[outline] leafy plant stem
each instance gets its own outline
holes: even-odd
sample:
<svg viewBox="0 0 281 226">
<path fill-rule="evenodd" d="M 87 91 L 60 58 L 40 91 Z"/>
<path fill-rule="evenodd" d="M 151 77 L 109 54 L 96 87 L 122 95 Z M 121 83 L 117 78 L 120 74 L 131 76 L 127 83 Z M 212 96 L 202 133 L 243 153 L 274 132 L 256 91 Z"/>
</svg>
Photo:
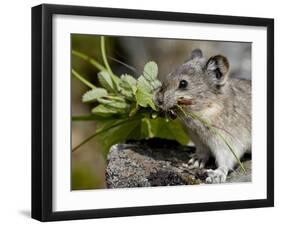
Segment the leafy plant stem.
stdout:
<svg viewBox="0 0 281 226">
<path fill-rule="evenodd" d="M 72 74 L 79 80 L 90 88 L 93 89 L 97 88 L 91 83 L 83 77 L 76 71 L 73 69 L 72 70 Z"/>
<path fill-rule="evenodd" d="M 106 55 L 105 42 L 105 37 L 103 36 L 101 36 L 101 50 L 102 56 L 104 63 L 105 66 L 107 70 L 110 74 L 111 75 L 113 75 L 113 73 L 108 63 Z"/>
<path fill-rule="evenodd" d="M 76 151 L 78 149 L 83 145 L 95 137 L 109 130 L 110 129 L 114 128 L 123 124 L 124 124 L 134 121 L 139 120 L 138 116 L 137 118 L 129 119 L 122 121 L 106 128 L 97 132 L 96 132 L 87 138 L 75 147 L 72 150 L 72 152 Z"/>
<path fill-rule="evenodd" d="M 234 156 L 236 160 L 245 174 L 246 171 L 244 167 L 243 164 L 238 157 L 235 152 L 234 149 L 230 143 L 226 140 L 222 134 L 218 131 L 208 122 L 197 115 L 193 113 L 184 111 L 180 105 L 177 105 L 177 106 L 185 116 L 189 116 L 188 115 L 194 119 L 198 120 L 199 121 L 204 125 L 206 126 L 216 135 L 225 143 Z"/>
<path fill-rule="evenodd" d="M 88 62 L 92 65 L 97 69 L 100 71 L 106 71 L 106 68 L 103 66 L 97 61 L 85 54 L 75 50 L 72 50 L 72 53 L 73 55 L 78 57 Z"/>
</svg>

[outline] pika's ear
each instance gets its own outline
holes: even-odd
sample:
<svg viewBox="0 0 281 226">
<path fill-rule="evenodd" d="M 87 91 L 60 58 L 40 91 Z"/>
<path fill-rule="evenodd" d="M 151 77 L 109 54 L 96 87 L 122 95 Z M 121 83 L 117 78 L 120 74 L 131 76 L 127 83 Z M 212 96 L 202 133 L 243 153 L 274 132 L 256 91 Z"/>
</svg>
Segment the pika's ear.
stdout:
<svg viewBox="0 0 281 226">
<path fill-rule="evenodd" d="M 191 54 L 190 59 L 191 60 L 197 58 L 202 58 L 203 57 L 203 53 L 202 53 L 201 49 L 194 49 Z"/>
<path fill-rule="evenodd" d="M 206 65 L 206 69 L 209 76 L 211 76 L 213 82 L 214 80 L 215 84 L 215 85 L 222 86 L 226 83 L 229 73 L 229 63 L 226 57 L 225 57 L 221 55 L 217 55 L 212 57 L 207 61 Z"/>
</svg>

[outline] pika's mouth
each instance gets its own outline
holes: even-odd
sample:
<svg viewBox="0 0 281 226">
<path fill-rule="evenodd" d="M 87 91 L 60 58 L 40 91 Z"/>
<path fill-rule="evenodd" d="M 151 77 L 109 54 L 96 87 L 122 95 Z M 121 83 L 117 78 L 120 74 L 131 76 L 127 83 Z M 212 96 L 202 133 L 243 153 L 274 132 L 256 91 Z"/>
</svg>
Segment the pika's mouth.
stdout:
<svg viewBox="0 0 281 226">
<path fill-rule="evenodd" d="M 193 99 L 191 98 L 187 98 L 181 97 L 177 100 L 177 104 L 180 105 L 185 105 L 186 106 L 194 104 L 193 103 Z"/>
<path fill-rule="evenodd" d="M 160 113 L 159 114 L 160 117 L 163 117 L 167 119 L 168 118 L 173 120 L 177 118 L 178 114 L 177 116 L 177 107 L 175 106 L 166 110 L 161 109 Z"/>
<path fill-rule="evenodd" d="M 169 118 L 173 120 L 177 118 L 178 115 L 179 105 L 182 106 L 188 106 L 193 104 L 195 102 L 191 99 L 189 98 L 179 97 L 175 105 L 167 110 L 165 111 L 160 112 L 164 115 L 168 116 Z"/>
<path fill-rule="evenodd" d="M 177 118 L 177 114 L 179 109 L 177 109 L 181 106 L 189 106 L 194 104 L 194 102 L 192 98 L 190 98 L 180 97 L 179 99 L 178 97 L 176 104 L 173 108 L 169 109 L 168 114 L 171 117 L 169 118 L 175 119 Z"/>
<path fill-rule="evenodd" d="M 195 104 L 192 98 L 181 97 L 177 99 L 176 104 L 172 107 L 166 110 L 162 109 L 160 112 L 160 115 L 164 117 L 168 117 L 173 120 L 177 118 L 178 117 L 179 109 L 180 106 L 187 106 Z"/>
<path fill-rule="evenodd" d="M 172 108 L 167 111 L 168 116 L 172 119 L 173 119 L 173 120 L 177 118 L 177 113 L 175 107 Z"/>
</svg>

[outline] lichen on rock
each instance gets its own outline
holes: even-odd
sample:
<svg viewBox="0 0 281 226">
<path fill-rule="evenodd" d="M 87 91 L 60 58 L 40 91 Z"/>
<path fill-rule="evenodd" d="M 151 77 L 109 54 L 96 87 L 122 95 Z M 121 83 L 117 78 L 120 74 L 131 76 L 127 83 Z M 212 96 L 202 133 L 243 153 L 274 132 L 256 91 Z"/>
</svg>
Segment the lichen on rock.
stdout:
<svg viewBox="0 0 281 226">
<path fill-rule="evenodd" d="M 195 152 L 195 148 L 190 146 L 183 146 L 173 141 L 158 139 L 149 139 L 151 140 L 133 141 L 122 144 L 117 144 L 112 146 L 108 154 L 108 164 L 106 170 L 106 182 L 108 188 L 117 188 L 140 187 L 158 186 L 189 185 L 200 184 L 205 183 L 205 175 L 204 170 L 207 168 L 215 168 L 214 161 L 209 161 L 205 169 L 192 169 L 188 168 L 187 163 L 191 157 L 191 154 Z M 246 174 L 239 167 L 229 175 L 226 182 L 251 182 L 251 161 L 247 156 L 244 160 L 244 165 L 246 169 Z"/>
</svg>

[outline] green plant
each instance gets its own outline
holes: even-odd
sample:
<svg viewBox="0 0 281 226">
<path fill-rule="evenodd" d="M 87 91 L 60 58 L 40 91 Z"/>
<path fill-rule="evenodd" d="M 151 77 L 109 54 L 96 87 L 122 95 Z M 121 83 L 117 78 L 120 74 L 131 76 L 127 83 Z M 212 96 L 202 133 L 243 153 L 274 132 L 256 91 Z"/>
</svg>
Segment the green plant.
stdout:
<svg viewBox="0 0 281 226">
<path fill-rule="evenodd" d="M 72 149 L 74 151 L 93 138 L 98 138 L 106 152 L 114 144 L 130 139 L 142 139 L 156 137 L 175 140 L 182 144 L 187 144 L 188 138 L 181 125 L 178 119 L 174 120 L 170 120 L 159 116 L 159 110 L 155 105 L 153 101 L 153 92 L 161 86 L 161 82 L 157 79 L 158 71 L 158 67 L 156 63 L 152 61 L 145 63 L 143 73 L 136 79 L 128 74 L 124 74 L 118 77 L 111 69 L 107 59 L 105 44 L 105 37 L 101 36 L 101 52 L 104 65 L 86 55 L 75 50 L 72 50 L 72 55 L 80 58 L 88 62 L 95 67 L 99 71 L 97 75 L 99 83 L 99 87 L 91 83 L 82 76 L 74 69 L 72 69 L 72 75 L 90 88 L 82 97 L 82 102 L 87 103 L 94 103 L 95 106 L 92 109 L 90 115 L 82 116 L 73 116 L 72 121 L 91 120 L 95 120 L 97 127 L 96 131 L 78 145 Z"/>
</svg>

